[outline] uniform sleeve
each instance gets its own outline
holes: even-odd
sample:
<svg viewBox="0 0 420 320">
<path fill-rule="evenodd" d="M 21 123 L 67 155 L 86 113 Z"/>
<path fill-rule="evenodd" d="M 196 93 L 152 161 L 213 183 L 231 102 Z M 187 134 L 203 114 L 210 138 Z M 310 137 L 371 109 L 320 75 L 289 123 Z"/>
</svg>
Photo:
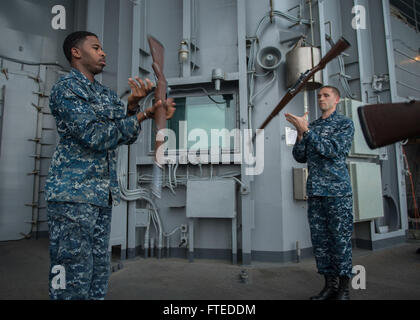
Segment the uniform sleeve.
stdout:
<svg viewBox="0 0 420 320">
<path fill-rule="evenodd" d="M 353 139 L 354 131 L 354 125 L 352 120 L 348 119 L 347 121 L 343 122 L 342 126 L 331 135 L 327 137 L 323 137 L 319 135 L 311 130 L 308 133 L 305 138 L 307 145 L 309 145 L 319 154 L 328 158 L 336 158 L 342 155 L 346 155 L 349 153 Z"/>
<path fill-rule="evenodd" d="M 51 112 L 62 121 L 72 137 L 88 148 L 99 151 L 114 149 L 120 145 L 129 143 L 136 140 L 140 130 L 140 125 L 135 115 L 130 117 L 118 118 L 110 120 L 98 119 L 90 104 L 87 100 L 76 94 L 64 85 L 54 90 L 51 96 L 50 104 Z"/>
<path fill-rule="evenodd" d="M 117 94 L 113 92 L 113 99 L 115 104 L 119 106 L 123 113 L 125 114 L 125 110 L 124 112 L 125 107 L 123 102 L 122 101 L 117 95 Z M 132 138 L 125 142 L 124 143 L 124 144 L 129 145 L 134 143 L 137 139 L 141 129 L 141 125 L 139 123 L 139 128 L 136 133 L 132 136 Z M 129 117 L 136 116 L 136 121 L 138 124 L 137 117 L 137 113 L 136 111 L 132 112 L 129 112 L 128 109 L 126 114 L 128 118 Z"/>
<path fill-rule="evenodd" d="M 292 153 L 295 160 L 300 163 L 305 163 L 307 162 L 306 149 L 305 139 L 301 139 L 301 140 L 299 143 L 296 139 L 296 142 L 293 148 L 293 149 Z"/>
</svg>

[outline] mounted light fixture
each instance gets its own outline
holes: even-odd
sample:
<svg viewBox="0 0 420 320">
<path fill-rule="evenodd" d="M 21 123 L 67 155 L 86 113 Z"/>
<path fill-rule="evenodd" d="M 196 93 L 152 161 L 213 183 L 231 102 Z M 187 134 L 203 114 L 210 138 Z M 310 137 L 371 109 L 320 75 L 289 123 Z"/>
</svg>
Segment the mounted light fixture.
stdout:
<svg viewBox="0 0 420 320">
<path fill-rule="evenodd" d="M 189 55 L 189 51 L 188 44 L 186 40 L 182 40 L 180 44 L 179 55 L 179 61 L 181 64 L 186 62 L 188 59 Z"/>
<path fill-rule="evenodd" d="M 220 86 L 221 80 L 225 80 L 223 79 L 225 78 L 223 70 L 219 68 L 217 68 L 212 70 L 212 79 L 215 83 L 215 89 L 216 91 L 220 91 Z"/>
</svg>

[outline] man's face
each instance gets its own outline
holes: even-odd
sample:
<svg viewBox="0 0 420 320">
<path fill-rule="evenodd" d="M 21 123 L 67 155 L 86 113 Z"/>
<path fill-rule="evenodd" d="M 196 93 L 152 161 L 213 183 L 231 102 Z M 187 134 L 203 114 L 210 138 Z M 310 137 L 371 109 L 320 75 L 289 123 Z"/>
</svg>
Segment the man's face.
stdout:
<svg viewBox="0 0 420 320">
<path fill-rule="evenodd" d="M 77 49 L 78 53 L 77 57 L 81 60 L 79 60 L 82 65 L 95 75 L 101 73 L 103 69 L 106 65 L 106 55 L 102 49 L 101 44 L 97 38 L 93 36 L 87 36 L 83 42 L 76 48 L 71 49 L 76 51 Z"/>
<path fill-rule="evenodd" d="M 340 99 L 334 92 L 331 88 L 322 88 L 318 94 L 318 100 L 319 106 L 322 112 L 324 112 L 328 111 L 333 108 L 337 105 Z"/>
</svg>

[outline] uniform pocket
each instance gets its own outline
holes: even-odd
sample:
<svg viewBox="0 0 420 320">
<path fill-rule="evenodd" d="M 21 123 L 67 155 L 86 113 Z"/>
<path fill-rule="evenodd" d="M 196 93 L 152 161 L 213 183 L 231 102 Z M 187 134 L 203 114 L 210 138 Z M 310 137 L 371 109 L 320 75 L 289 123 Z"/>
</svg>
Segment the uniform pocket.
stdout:
<svg viewBox="0 0 420 320">
<path fill-rule="evenodd" d="M 90 251 L 91 246 L 90 243 L 90 238 L 88 234 L 84 232 L 82 227 L 78 224 L 73 222 L 62 225 L 62 230 L 60 234 L 59 247 L 57 255 L 57 260 L 61 263 L 68 263 L 83 260 L 91 254 Z"/>
</svg>

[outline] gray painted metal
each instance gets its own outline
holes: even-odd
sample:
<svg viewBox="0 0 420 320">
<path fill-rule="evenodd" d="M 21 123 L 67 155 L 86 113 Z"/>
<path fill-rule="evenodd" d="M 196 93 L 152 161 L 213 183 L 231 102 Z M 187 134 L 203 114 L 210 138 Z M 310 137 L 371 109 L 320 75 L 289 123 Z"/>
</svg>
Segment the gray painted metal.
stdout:
<svg viewBox="0 0 420 320">
<path fill-rule="evenodd" d="M 13 71 L 21 69 L 14 63 L 9 63 L 5 61 L 4 65 L 9 69 L 9 80 L 0 79 L 0 86 L 5 85 L 4 110 L 3 116 L 2 151 L 0 157 L 0 211 L 1 215 L 0 232 L 0 241 L 21 239 L 31 231 L 33 192 L 33 176 L 28 174 L 34 171 L 34 163 L 35 145 L 27 140 L 36 136 L 37 110 L 31 105 L 38 103 L 38 96 L 32 93 L 39 89 L 37 84 L 26 75 L 36 72 L 37 67 L 26 68 L 15 75 Z"/>
<path fill-rule="evenodd" d="M 236 210 L 235 181 L 226 179 L 227 180 L 211 180 L 207 181 L 197 180 L 189 180 L 187 183 L 187 191 L 186 214 L 187 218 L 234 218 L 236 215 Z"/>
<path fill-rule="evenodd" d="M 301 74 L 319 64 L 319 62 L 321 59 L 321 51 L 319 48 L 309 47 L 296 47 L 296 48 L 288 52 L 286 60 L 287 66 L 287 87 L 292 87 L 298 80 Z M 307 82 L 306 87 L 308 90 L 312 90 L 317 89 L 323 85 L 322 72 L 317 72 L 314 77 Z"/>
</svg>

